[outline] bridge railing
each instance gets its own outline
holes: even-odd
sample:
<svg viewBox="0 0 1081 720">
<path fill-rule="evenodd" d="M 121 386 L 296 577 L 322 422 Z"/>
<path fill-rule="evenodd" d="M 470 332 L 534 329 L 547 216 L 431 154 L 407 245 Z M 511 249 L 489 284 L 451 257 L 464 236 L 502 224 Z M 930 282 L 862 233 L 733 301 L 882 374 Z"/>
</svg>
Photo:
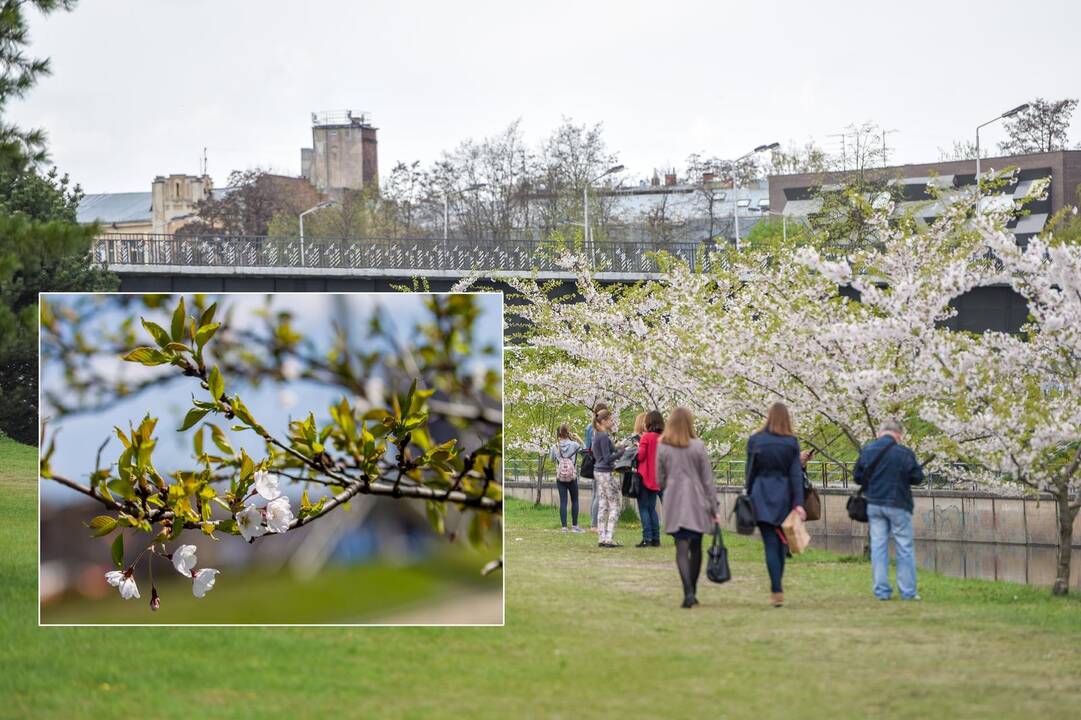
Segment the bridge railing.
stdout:
<svg viewBox="0 0 1081 720">
<path fill-rule="evenodd" d="M 309 238 L 220 235 L 116 234 L 98 236 L 93 245 L 94 260 L 101 264 L 124 267 L 169 266 L 237 268 L 330 269 L 370 269 L 404 271 L 413 275 L 427 270 L 463 273 L 475 271 L 529 272 L 534 270 L 552 272 L 561 271 L 555 259 L 564 247 L 550 241 L 524 237 L 503 239 L 381 238 L 350 239 L 321 237 Z M 641 275 L 659 272 L 655 252 L 664 251 L 687 262 L 693 267 L 701 267 L 707 248 L 700 242 L 593 241 L 582 248 L 594 271 Z"/>
</svg>

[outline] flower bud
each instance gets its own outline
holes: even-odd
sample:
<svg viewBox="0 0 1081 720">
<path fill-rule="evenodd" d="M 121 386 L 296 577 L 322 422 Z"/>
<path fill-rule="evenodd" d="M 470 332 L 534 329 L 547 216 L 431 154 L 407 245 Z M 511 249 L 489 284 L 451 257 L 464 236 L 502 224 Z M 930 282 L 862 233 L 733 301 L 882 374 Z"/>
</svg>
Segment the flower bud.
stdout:
<svg viewBox="0 0 1081 720">
<path fill-rule="evenodd" d="M 150 602 L 150 607 L 152 611 L 157 611 L 160 607 L 160 598 L 156 589 L 156 586 L 152 586 L 152 594 Z"/>
</svg>

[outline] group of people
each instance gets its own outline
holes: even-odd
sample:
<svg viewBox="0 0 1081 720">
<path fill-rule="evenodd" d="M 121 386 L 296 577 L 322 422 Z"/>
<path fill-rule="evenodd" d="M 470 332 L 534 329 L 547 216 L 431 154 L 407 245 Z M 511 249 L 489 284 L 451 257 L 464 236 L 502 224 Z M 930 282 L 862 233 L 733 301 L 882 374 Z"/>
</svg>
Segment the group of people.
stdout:
<svg viewBox="0 0 1081 720">
<path fill-rule="evenodd" d="M 622 479 L 614 469 L 629 457 L 641 478 L 637 502 L 642 524 L 642 540 L 636 547 L 660 546 L 659 499 L 664 505 L 664 530 L 675 542 L 677 567 L 684 591 L 683 609 L 697 606 L 697 585 L 703 560 L 702 539 L 721 523 L 713 468 L 703 441 L 696 435 L 692 413 L 682 406 L 671 411 L 667 421 L 655 410 L 637 415 L 633 435 L 619 443 L 612 438 L 615 418 L 607 406 L 600 403 L 584 433 L 584 443 L 563 423 L 551 452 L 554 461 L 561 464 L 557 473 L 562 531 L 585 533 L 579 526 L 579 478 L 576 470 L 572 475 L 567 465 L 583 455 L 592 461 L 594 486 L 591 528 L 598 533 L 598 547 L 620 547 L 613 535 L 622 507 Z M 866 500 L 871 542 L 873 593 L 880 600 L 890 600 L 888 541 L 892 537 L 895 547 L 898 589 L 903 600 L 917 600 L 915 555 L 913 547 L 911 486 L 923 482 L 923 472 L 912 450 L 902 445 L 902 427 L 896 420 L 887 420 L 882 426 L 876 439 L 862 447 L 854 468 L 854 478 Z M 805 521 L 806 464 L 814 451 L 802 451 L 786 404 L 779 402 L 770 405 L 764 425 L 747 440 L 745 486 L 762 540 L 770 588 L 770 603 L 775 607 L 784 606 L 783 579 L 786 558 L 790 556 L 787 538 L 781 526 L 792 511 Z M 567 525 L 568 498 L 571 511 L 571 527 Z"/>
</svg>

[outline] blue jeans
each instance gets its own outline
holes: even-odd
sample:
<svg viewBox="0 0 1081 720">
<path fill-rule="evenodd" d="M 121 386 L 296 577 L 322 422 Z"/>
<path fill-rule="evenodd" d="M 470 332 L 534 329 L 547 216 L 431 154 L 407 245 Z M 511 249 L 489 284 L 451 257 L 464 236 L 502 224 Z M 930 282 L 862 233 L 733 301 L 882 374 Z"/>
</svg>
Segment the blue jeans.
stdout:
<svg viewBox="0 0 1081 720">
<path fill-rule="evenodd" d="M 873 589 L 875 596 L 880 599 L 889 599 L 892 593 L 892 588 L 889 581 L 889 556 L 888 543 L 890 536 L 894 537 L 897 585 L 902 599 L 910 599 L 916 596 L 916 566 L 913 542 L 912 514 L 904 509 L 868 503 L 867 510 L 870 528 Z"/>
<path fill-rule="evenodd" d="M 787 552 L 787 547 L 778 534 L 779 530 L 778 526 L 762 522 L 757 523 L 762 539 L 766 564 L 771 586 L 771 592 L 776 593 L 783 592 L 782 582 Z"/>
<path fill-rule="evenodd" d="M 659 542 L 660 529 L 659 524 L 659 518 L 656 508 L 658 493 L 643 486 L 640 490 L 637 502 L 642 524 L 642 540 L 646 542 Z"/>
</svg>

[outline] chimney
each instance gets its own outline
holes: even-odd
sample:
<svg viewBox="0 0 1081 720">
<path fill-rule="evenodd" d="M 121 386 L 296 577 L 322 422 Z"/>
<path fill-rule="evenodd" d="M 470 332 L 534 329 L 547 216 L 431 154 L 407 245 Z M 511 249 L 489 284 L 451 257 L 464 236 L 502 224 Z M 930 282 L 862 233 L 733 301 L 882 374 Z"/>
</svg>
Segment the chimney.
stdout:
<svg viewBox="0 0 1081 720">
<path fill-rule="evenodd" d="M 660 184 L 660 179 L 658 174 L 655 170 L 651 179 L 650 185 L 657 188 Z"/>
</svg>

